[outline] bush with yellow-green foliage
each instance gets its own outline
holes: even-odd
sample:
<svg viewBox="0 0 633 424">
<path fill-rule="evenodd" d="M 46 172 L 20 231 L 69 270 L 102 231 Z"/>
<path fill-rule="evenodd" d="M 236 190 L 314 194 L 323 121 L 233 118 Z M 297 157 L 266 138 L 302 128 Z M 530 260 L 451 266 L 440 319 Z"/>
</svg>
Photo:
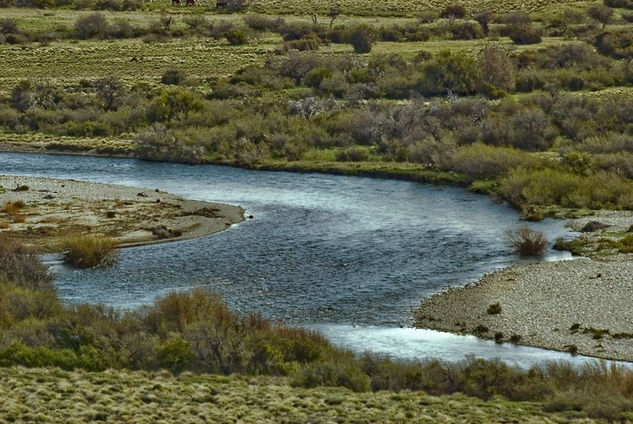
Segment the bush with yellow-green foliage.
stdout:
<svg viewBox="0 0 633 424">
<path fill-rule="evenodd" d="M 82 268 L 89 268 L 97 266 L 112 264 L 116 259 L 117 255 L 116 248 L 116 243 L 109 237 L 98 235 L 91 235 L 71 234 L 62 238 L 63 256 L 64 262 L 75 267 Z"/>
</svg>

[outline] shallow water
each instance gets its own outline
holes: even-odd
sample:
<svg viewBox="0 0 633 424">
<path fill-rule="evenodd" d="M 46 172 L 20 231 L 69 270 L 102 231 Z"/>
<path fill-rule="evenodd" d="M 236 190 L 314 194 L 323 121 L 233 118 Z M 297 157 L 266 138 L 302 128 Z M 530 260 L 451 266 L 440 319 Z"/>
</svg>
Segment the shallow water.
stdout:
<svg viewBox="0 0 633 424">
<path fill-rule="evenodd" d="M 0 154 L 0 173 L 67 178 L 160 189 L 193 199 L 225 202 L 243 206 L 255 217 L 216 235 L 188 241 L 123 249 L 118 264 L 110 268 L 89 270 L 71 270 L 51 259 L 61 296 L 67 301 L 101 303 L 122 307 L 134 307 L 152 302 L 155 298 L 171 291 L 203 286 L 221 293 L 233 308 L 243 312 L 259 310 L 268 317 L 289 323 L 314 325 L 339 342 L 381 351 L 395 340 L 407 340 L 406 357 L 418 357 L 430 354 L 445 357 L 447 351 L 461 357 L 480 341 L 474 338 L 462 338 L 467 345 L 454 344 L 456 339 L 439 340 L 446 350 L 428 349 L 428 344 L 412 341 L 409 331 L 388 331 L 411 325 L 411 312 L 423 298 L 450 286 L 475 281 L 485 273 L 521 261 L 504 243 L 503 231 L 521 224 L 518 213 L 509 207 L 458 188 L 417 184 L 412 182 L 315 174 L 251 171 L 226 167 L 155 163 L 123 159 L 14 154 Z M 546 220 L 529 226 L 545 232 L 549 239 L 572 236 L 562 221 Z M 492 344 L 482 355 L 488 357 L 501 354 L 509 348 Z M 569 258 L 568 253 L 549 250 L 544 260 Z M 526 348 L 511 347 L 514 353 Z"/>
</svg>

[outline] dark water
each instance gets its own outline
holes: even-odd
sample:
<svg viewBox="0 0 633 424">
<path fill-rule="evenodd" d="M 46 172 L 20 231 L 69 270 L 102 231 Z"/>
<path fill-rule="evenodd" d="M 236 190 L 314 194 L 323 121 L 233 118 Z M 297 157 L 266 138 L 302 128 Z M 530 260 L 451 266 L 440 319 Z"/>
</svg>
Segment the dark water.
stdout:
<svg viewBox="0 0 633 424">
<path fill-rule="evenodd" d="M 256 217 L 219 234 L 189 241 L 123 249 L 116 267 L 79 271 L 57 266 L 59 292 L 67 301 L 103 303 L 123 307 L 133 307 L 148 303 L 167 292 L 203 286 L 221 293 L 232 307 L 243 312 L 257 310 L 271 318 L 338 331 L 342 328 L 393 329 L 411 324 L 411 312 L 423 298 L 448 286 L 474 281 L 487 272 L 520 261 L 504 244 L 504 230 L 521 224 L 516 210 L 457 188 L 439 187 L 401 181 L 313 174 L 258 172 L 225 167 L 154 163 L 132 160 L 17 154 L 0 154 L 0 173 L 79 179 L 164 190 L 193 199 L 226 202 L 243 206 Z M 562 221 L 547 220 L 530 226 L 545 232 L 551 241 L 560 236 L 570 236 Z M 564 258 L 567 254 L 550 251 L 546 259 Z"/>
</svg>

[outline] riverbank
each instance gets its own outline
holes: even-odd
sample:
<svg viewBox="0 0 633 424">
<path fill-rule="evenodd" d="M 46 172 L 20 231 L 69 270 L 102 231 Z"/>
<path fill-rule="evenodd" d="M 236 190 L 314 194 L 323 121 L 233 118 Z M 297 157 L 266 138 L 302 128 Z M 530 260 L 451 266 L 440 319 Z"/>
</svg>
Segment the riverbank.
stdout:
<svg viewBox="0 0 633 424">
<path fill-rule="evenodd" d="M 196 238 L 221 231 L 244 220 L 244 211 L 241 207 L 217 203 L 188 200 L 162 191 L 72 180 L 0 175 L 0 222 L 0 233 L 18 238 L 25 244 L 41 252 L 54 252 L 60 248 L 60 238 L 71 233 L 98 234 L 110 237 L 121 247 Z"/>
<path fill-rule="evenodd" d="M 440 184 L 464 187 L 468 187 L 472 180 L 466 176 L 455 172 L 433 170 L 427 169 L 418 164 L 406 162 L 397 162 L 371 161 L 353 162 L 321 160 L 304 160 L 292 161 L 268 159 L 250 163 L 240 162 L 232 160 L 207 160 L 200 164 L 208 165 L 227 166 L 253 170 L 304 173 L 313 173 L 395 179 L 423 183 Z M 116 141 L 103 141 L 88 139 L 78 139 L 67 137 L 49 137 L 42 136 L 30 141 L 0 141 L 0 152 L 11 153 L 22 153 L 124 158 L 138 158 L 135 154 L 130 140 Z"/>
<path fill-rule="evenodd" d="M 633 288 L 633 263 L 630 255 L 619 255 L 602 261 L 585 258 L 577 260 L 517 265 L 486 275 L 478 283 L 449 289 L 422 301 L 421 307 L 415 312 L 416 326 L 451 332 L 472 334 L 497 340 L 609 359 L 633 361 L 633 300 L 630 295 Z"/>
</svg>

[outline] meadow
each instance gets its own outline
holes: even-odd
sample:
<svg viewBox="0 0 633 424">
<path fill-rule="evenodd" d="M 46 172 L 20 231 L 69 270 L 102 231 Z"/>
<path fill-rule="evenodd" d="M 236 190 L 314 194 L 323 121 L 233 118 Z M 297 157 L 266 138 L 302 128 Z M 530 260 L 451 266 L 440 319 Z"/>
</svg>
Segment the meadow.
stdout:
<svg viewBox="0 0 633 424">
<path fill-rule="evenodd" d="M 596 423 L 602 421 L 586 418 L 576 412 L 545 412 L 542 404 L 531 402 L 510 402 L 500 399 L 485 401 L 459 394 L 439 397 L 417 392 L 401 392 L 355 393 L 343 388 L 318 388 L 308 389 L 291 387 L 284 378 L 233 376 L 200 376 L 184 373 L 176 377 L 168 373 L 154 372 L 107 371 L 103 372 L 65 371 L 48 368 L 15 368 L 0 368 L 0 390 L 3 394 L 3 401 L 0 405 L 0 419 L 6 422 L 59 422 L 74 423 L 94 421 L 107 422 L 166 423 L 176 421 L 189 424 L 206 422 L 223 423 L 295 423 L 308 421 L 312 423 L 456 423 L 460 422 L 479 423 L 498 422 L 502 420 L 526 423 Z M 37 389 L 33 391 L 33 381 L 37 381 Z"/>
</svg>

